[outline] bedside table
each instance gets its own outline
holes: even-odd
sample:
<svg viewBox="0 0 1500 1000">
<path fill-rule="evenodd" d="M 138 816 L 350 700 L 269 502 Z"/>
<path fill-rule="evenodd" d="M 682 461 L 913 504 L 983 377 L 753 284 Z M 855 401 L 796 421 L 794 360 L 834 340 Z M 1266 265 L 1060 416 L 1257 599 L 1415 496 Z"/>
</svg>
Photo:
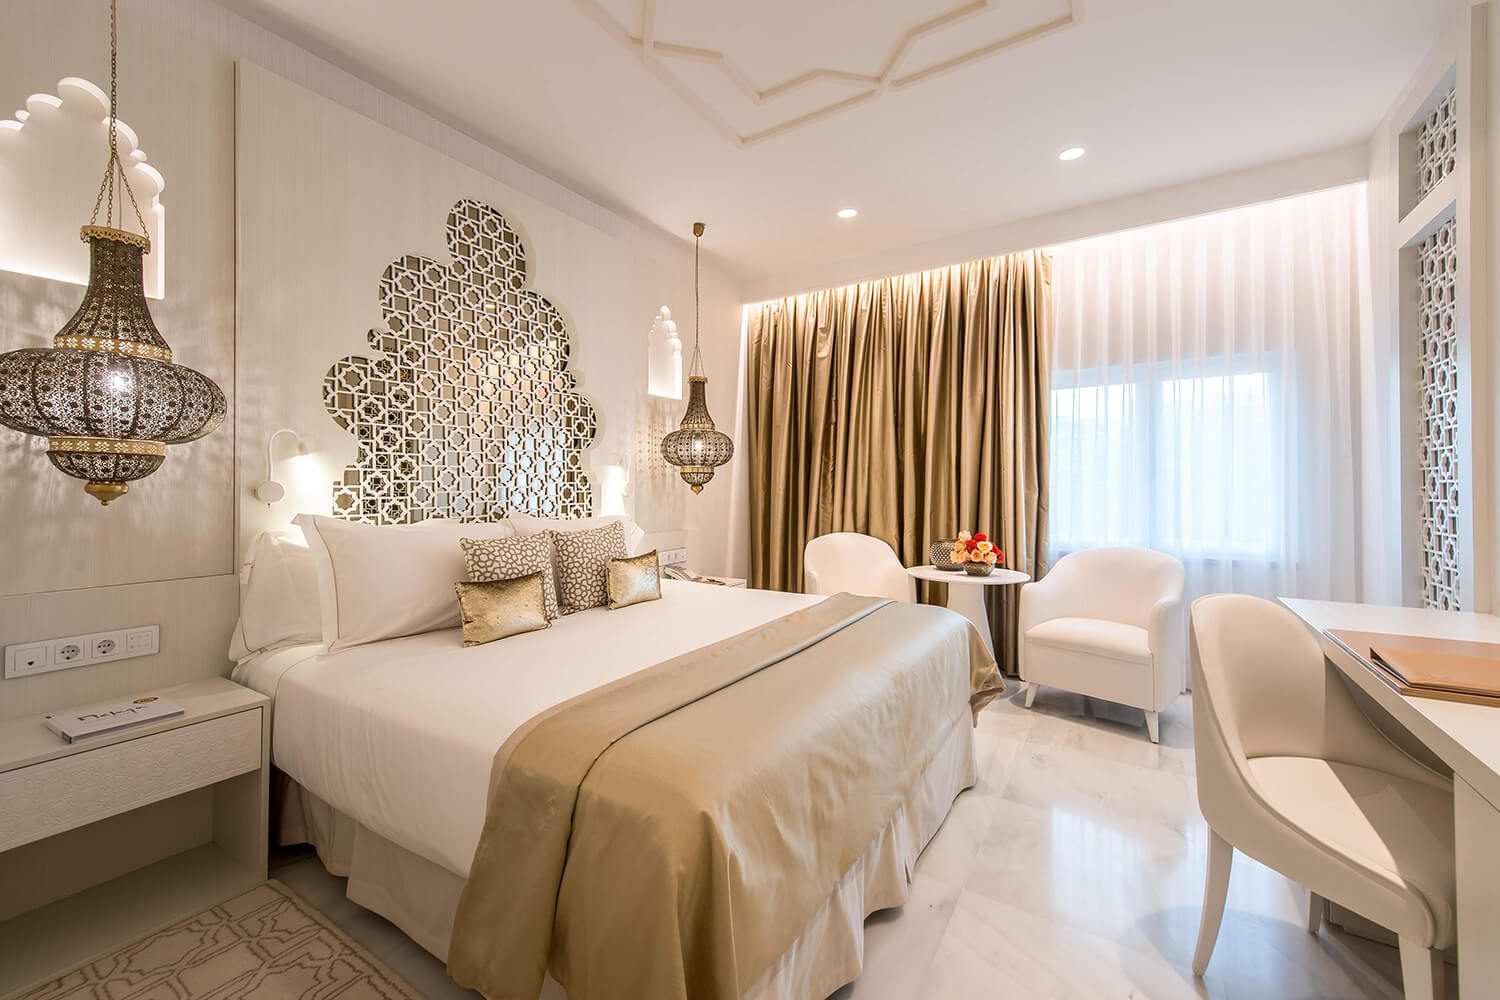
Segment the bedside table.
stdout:
<svg viewBox="0 0 1500 1000">
<path fill-rule="evenodd" d="M 4 995 L 253 886 L 267 878 L 270 699 L 221 677 L 149 691 L 183 706 L 184 714 L 71 745 L 49 730 L 39 715 L 0 723 L 0 885 L 0 995 Z"/>
</svg>

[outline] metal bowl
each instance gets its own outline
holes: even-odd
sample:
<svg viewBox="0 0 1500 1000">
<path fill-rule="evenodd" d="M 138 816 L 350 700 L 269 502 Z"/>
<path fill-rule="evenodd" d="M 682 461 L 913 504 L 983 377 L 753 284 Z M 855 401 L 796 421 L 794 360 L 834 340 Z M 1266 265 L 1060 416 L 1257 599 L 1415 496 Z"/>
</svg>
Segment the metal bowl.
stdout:
<svg viewBox="0 0 1500 1000">
<path fill-rule="evenodd" d="M 996 566 L 987 563 L 970 561 L 963 564 L 963 569 L 968 575 L 978 577 L 988 577 L 993 571 Z"/>
<path fill-rule="evenodd" d="M 955 563 L 951 556 L 957 539 L 946 539 L 931 543 L 929 553 L 932 563 L 936 569 L 952 572 L 957 572 L 963 570 L 963 564 Z"/>
</svg>

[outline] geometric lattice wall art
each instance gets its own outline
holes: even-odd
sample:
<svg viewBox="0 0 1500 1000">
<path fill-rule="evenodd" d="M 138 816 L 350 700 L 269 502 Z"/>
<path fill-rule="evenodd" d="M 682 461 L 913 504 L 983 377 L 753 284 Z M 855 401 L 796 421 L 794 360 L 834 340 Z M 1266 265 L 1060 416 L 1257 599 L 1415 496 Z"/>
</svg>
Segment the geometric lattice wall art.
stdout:
<svg viewBox="0 0 1500 1000">
<path fill-rule="evenodd" d="M 1418 412 L 1420 423 L 1421 529 L 1423 600 L 1425 607 L 1460 611 L 1459 440 L 1460 417 L 1457 312 L 1457 244 L 1456 221 L 1450 220 L 1417 246 L 1418 338 L 1420 404 Z"/>
<path fill-rule="evenodd" d="M 569 368 L 570 338 L 561 313 L 549 300 L 527 287 L 525 250 L 518 235 L 499 212 L 479 201 L 460 200 L 447 216 L 448 264 L 409 254 L 387 266 L 378 289 L 387 328 L 369 331 L 368 340 L 375 357 L 349 356 L 334 364 L 324 379 L 324 404 L 336 422 L 357 438 L 357 456 L 333 487 L 333 511 L 338 517 L 370 523 L 414 523 L 430 517 L 493 521 L 513 511 L 560 517 L 587 516 L 593 510 L 592 490 L 582 468 L 582 453 L 593 441 L 598 426 L 594 407 L 579 390 Z"/>
<path fill-rule="evenodd" d="M 1455 171 L 1457 162 L 1458 122 L 1456 103 L 1456 89 L 1452 89 L 1417 127 L 1415 148 L 1416 160 L 1415 168 L 1416 196 L 1418 202 L 1432 191 L 1444 179 Z"/>
</svg>

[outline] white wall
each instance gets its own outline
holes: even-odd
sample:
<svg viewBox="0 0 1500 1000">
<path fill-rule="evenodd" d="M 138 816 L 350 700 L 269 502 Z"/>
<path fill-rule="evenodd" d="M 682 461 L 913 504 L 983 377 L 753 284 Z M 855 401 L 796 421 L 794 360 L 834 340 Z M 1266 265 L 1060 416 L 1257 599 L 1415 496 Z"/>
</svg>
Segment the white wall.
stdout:
<svg viewBox="0 0 1500 1000">
<path fill-rule="evenodd" d="M 715 485 L 694 499 L 678 481 L 641 467 L 660 426 L 675 426 L 679 406 L 645 402 L 647 331 L 663 303 L 680 318 L 692 315 L 690 218 L 679 233 L 662 233 L 604 208 L 257 26 L 203 0 L 136 0 L 121 7 L 121 112 L 165 177 L 167 290 L 152 312 L 180 360 L 214 377 L 231 401 L 227 426 L 200 442 L 173 450 L 164 468 L 105 510 L 46 462 L 38 443 L 6 431 L 0 437 L 0 645 L 140 623 L 162 624 L 161 655 L 0 682 L 0 720 L 226 671 L 227 642 L 236 615 L 239 547 L 260 527 L 290 518 L 289 502 L 268 511 L 248 494 L 263 472 L 265 430 L 289 424 L 307 429 L 328 468 L 339 468 L 353 444 L 322 412 L 317 386 L 332 360 L 365 349 L 364 333 L 380 322 L 375 288 L 384 266 L 399 252 L 445 253 L 442 224 L 457 193 L 490 199 L 528 239 L 534 286 L 552 298 L 570 322 L 582 387 L 598 405 L 602 428 L 586 468 L 627 456 L 636 467 L 631 503 L 647 528 L 686 528 L 702 569 L 723 571 L 725 496 Z M 99 0 L 9 0 L 0 41 L 0 104 L 12 109 L 71 74 L 107 85 L 107 17 Z M 78 286 L 0 272 L 0 351 L 48 342 L 80 300 Z M 730 414 L 735 363 L 709 345 L 735 339 L 741 295 L 732 277 L 714 264 L 708 220 L 704 314 L 712 399 L 723 420 Z M 235 201 L 236 60 L 256 62 L 261 115 L 278 107 L 297 111 L 284 132 L 262 116 L 250 123 L 239 150 L 242 164 L 255 167 Z M 331 476 L 315 465 L 300 478 L 310 508 Z M 347 141 L 339 148 L 313 131 L 322 124 Z M 347 171 L 355 184 L 341 191 L 335 171 Z M 36 198 L 69 197 L 77 192 L 37 191 Z M 236 289 L 236 243 L 244 257 Z M 291 316 L 285 329 L 268 322 Z M 245 319 L 236 335 L 236 306 Z"/>
<path fill-rule="evenodd" d="M 240 332 L 237 362 L 242 413 L 239 430 L 243 546 L 264 529 L 283 526 L 299 511 L 329 512 L 330 484 L 355 457 L 355 440 L 333 422 L 322 405 L 322 382 L 331 364 L 348 354 L 371 355 L 365 334 L 384 325 L 375 290 L 388 263 L 410 252 L 445 262 L 447 213 L 460 198 L 475 198 L 497 208 L 522 236 L 532 287 L 560 309 L 573 339 L 570 367 L 600 416 L 598 433 L 582 465 L 597 484 L 605 464 L 633 465 L 640 430 L 649 425 L 655 404 L 646 391 L 650 320 L 664 302 L 691 320 L 691 255 L 678 246 L 602 230 L 244 60 L 239 66 L 238 153 Z M 626 507 L 649 532 L 690 527 L 687 487 L 659 483 L 649 476 L 636 476 Z M 288 489 L 287 499 L 269 508 L 248 495 L 264 474 L 265 440 L 278 427 L 290 427 L 312 442 L 312 455 L 280 461 L 276 474 Z M 705 317 L 710 323 L 736 317 L 737 290 L 712 269 L 704 281 Z"/>
</svg>

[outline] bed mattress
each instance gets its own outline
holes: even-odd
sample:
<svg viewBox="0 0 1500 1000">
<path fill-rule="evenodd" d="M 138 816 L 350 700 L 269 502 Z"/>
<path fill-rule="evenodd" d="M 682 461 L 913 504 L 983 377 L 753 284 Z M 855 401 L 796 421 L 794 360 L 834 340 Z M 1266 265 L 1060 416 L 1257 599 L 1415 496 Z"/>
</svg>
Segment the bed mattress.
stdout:
<svg viewBox="0 0 1500 1000">
<path fill-rule="evenodd" d="M 395 639 L 326 654 L 316 645 L 290 647 L 258 654 L 237 666 L 234 679 L 274 698 L 273 762 L 316 797 L 382 837 L 466 879 L 484 821 L 492 763 L 499 748 L 515 729 L 542 711 L 599 686 L 817 603 L 821 597 L 663 581 L 663 599 L 612 612 L 599 608 L 560 618 L 548 629 L 474 647 L 464 647 L 458 628 Z"/>
</svg>

